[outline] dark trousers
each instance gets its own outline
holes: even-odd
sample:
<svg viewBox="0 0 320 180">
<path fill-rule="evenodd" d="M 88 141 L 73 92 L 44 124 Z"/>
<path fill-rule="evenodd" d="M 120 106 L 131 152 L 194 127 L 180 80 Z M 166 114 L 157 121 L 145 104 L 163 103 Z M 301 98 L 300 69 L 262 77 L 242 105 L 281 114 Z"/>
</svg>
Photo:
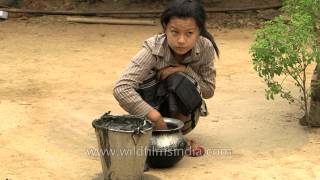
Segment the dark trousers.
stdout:
<svg viewBox="0 0 320 180">
<path fill-rule="evenodd" d="M 197 89 L 197 84 L 192 78 L 187 75 L 183 73 L 176 73 L 171 75 L 165 80 L 161 81 L 157 81 L 155 77 L 147 80 L 142 83 L 137 91 L 141 96 L 144 100 L 160 112 L 162 116 L 167 117 L 171 117 L 171 112 L 175 112 L 180 113 L 186 116 L 190 115 L 192 120 L 185 122 L 185 126 L 183 129 L 183 133 L 185 134 L 191 131 L 196 125 L 199 118 L 199 109 L 202 103 L 202 99 Z"/>
</svg>

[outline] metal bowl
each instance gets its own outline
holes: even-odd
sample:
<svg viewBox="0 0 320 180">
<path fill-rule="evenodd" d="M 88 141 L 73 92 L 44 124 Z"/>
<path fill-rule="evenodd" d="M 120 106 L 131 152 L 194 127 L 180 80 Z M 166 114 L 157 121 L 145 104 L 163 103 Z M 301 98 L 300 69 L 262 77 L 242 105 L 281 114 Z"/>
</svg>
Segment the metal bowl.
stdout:
<svg viewBox="0 0 320 180">
<path fill-rule="evenodd" d="M 148 151 L 147 162 L 150 167 L 159 168 L 166 168 L 170 167 L 174 165 L 178 162 L 184 157 L 187 145 L 187 142 L 183 135 L 181 131 L 184 125 L 182 121 L 176 119 L 170 118 L 164 118 L 165 122 L 167 123 L 168 129 L 162 130 L 153 130 Z"/>
</svg>

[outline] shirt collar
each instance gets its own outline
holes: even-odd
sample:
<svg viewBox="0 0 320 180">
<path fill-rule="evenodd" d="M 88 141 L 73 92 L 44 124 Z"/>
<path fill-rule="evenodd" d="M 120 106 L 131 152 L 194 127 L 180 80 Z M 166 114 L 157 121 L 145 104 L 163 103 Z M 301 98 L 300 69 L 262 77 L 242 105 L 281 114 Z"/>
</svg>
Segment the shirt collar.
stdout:
<svg viewBox="0 0 320 180">
<path fill-rule="evenodd" d="M 192 50 L 192 54 L 195 55 L 199 55 L 200 53 L 200 43 L 199 45 L 200 41 L 200 38 L 199 38 L 195 45 L 195 46 Z"/>
<path fill-rule="evenodd" d="M 155 39 L 155 45 L 153 49 L 152 50 L 152 54 L 155 55 L 163 57 L 164 55 L 165 48 L 164 50 L 164 48 L 168 46 L 167 44 L 166 35 L 164 33 L 160 33 L 162 34 L 157 35 Z"/>
</svg>

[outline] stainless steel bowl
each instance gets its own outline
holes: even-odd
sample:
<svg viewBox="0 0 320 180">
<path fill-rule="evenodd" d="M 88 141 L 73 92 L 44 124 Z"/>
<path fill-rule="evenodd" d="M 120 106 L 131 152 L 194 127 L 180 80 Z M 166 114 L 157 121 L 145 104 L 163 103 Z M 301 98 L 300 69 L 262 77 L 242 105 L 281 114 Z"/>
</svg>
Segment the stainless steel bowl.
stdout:
<svg viewBox="0 0 320 180">
<path fill-rule="evenodd" d="M 147 162 L 150 167 L 159 168 L 165 168 L 170 167 L 174 165 L 178 162 L 184 157 L 186 148 L 187 146 L 187 142 L 182 133 L 181 130 L 185 124 L 181 121 L 176 119 L 170 118 L 164 118 L 165 122 L 167 123 L 168 129 L 160 130 L 153 130 L 148 151 Z"/>
</svg>

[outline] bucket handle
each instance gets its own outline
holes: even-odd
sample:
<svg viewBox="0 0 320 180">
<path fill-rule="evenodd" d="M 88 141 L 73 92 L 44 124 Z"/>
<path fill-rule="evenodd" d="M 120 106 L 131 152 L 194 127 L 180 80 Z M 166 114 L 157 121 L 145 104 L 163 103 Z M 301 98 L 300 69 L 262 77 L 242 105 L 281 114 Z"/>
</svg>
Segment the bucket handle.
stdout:
<svg viewBox="0 0 320 180">
<path fill-rule="evenodd" d="M 142 134 L 146 134 L 146 132 L 139 127 L 135 129 L 131 136 L 133 141 L 136 146 L 137 144 L 137 140 L 135 136 Z"/>
</svg>

